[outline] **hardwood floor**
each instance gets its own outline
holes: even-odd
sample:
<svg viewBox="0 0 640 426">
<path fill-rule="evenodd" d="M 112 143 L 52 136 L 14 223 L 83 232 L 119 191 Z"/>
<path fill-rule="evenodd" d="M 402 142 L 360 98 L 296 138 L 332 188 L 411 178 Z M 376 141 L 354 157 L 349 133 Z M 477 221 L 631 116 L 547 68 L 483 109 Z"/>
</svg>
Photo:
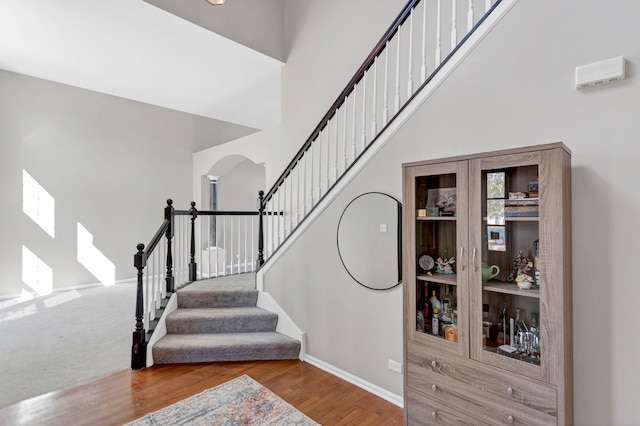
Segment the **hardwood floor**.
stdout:
<svg viewBox="0 0 640 426">
<path fill-rule="evenodd" d="M 403 424 L 403 412 L 401 408 L 361 389 L 305 362 L 291 360 L 289 361 L 245 362 L 202 364 L 159 365 L 141 370 L 123 370 L 92 382 L 29 399 L 0 410 L 0 425 L 120 425 L 244 374 L 248 375 L 317 422 L 323 425 L 397 425 Z"/>
</svg>

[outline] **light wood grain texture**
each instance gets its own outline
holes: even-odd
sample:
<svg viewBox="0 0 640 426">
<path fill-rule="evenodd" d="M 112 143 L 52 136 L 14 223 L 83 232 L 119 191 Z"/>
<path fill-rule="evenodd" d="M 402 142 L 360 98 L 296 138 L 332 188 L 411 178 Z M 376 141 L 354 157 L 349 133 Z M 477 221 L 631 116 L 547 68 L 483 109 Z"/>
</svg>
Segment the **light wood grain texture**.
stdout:
<svg viewBox="0 0 640 426">
<path fill-rule="evenodd" d="M 120 425 L 172 404 L 244 374 L 248 375 L 317 422 L 324 425 L 400 425 L 403 419 L 402 409 L 384 400 L 307 363 L 296 360 L 276 361 L 172 365 L 156 366 L 141 370 L 124 370 L 95 381 L 69 389 L 54 392 L 18 403 L 0 410 L 0 424 L 13 426 L 24 425 Z"/>
<path fill-rule="evenodd" d="M 453 407 L 453 411 L 440 419 L 439 424 L 451 424 L 457 421 L 458 414 L 489 424 L 573 424 L 571 236 L 571 166 L 569 149 L 561 143 L 543 145 L 404 164 L 404 204 L 412 204 L 411 197 L 415 197 L 415 181 L 423 176 L 448 173 L 455 167 L 458 198 L 455 239 L 459 265 L 468 264 L 466 271 L 457 270 L 458 308 L 458 327 L 464 330 L 458 337 L 458 345 L 411 331 L 415 324 L 416 283 L 426 278 L 415 274 L 416 247 L 421 247 L 423 234 L 415 231 L 416 224 L 429 220 L 413 218 L 414 208 L 405 217 L 404 244 L 411 256 L 405 256 L 405 336 L 405 416 L 407 424 L 431 424 L 423 418 L 432 404 L 438 403 Z M 480 262 L 500 259 L 503 274 L 510 268 L 509 257 L 496 252 L 486 253 L 486 220 L 482 205 L 486 197 L 486 172 L 523 170 L 521 175 L 507 171 L 507 186 L 511 189 L 521 187 L 537 175 L 539 179 L 539 218 L 511 218 L 507 224 L 511 239 L 507 246 L 508 253 L 520 247 L 527 248 L 537 236 L 540 242 L 541 288 L 527 291 L 518 289 L 514 284 L 482 283 Z M 483 349 L 482 334 L 482 313 L 483 295 L 505 295 L 518 298 L 525 306 L 539 310 L 541 350 L 541 365 L 530 364 Z M 468 194 L 467 209 L 460 204 L 461 194 Z M 468 352 L 459 348 L 468 346 Z"/>
</svg>

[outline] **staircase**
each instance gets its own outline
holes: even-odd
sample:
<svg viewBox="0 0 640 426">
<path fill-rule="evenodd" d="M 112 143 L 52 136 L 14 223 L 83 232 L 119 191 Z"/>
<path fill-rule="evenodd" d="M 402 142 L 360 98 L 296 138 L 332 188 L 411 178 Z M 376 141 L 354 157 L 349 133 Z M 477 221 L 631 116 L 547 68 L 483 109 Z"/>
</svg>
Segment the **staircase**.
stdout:
<svg viewBox="0 0 640 426">
<path fill-rule="evenodd" d="M 275 332 L 278 318 L 256 307 L 258 292 L 251 287 L 219 286 L 208 280 L 195 282 L 177 292 L 178 309 L 170 314 L 165 310 L 167 335 L 155 331 L 149 336 L 157 311 L 164 304 L 161 300 L 183 284 L 211 275 L 211 271 L 227 273 L 225 260 L 219 268 L 220 246 L 240 260 L 240 247 L 257 254 L 257 262 L 245 256 L 242 265 L 257 264 L 260 275 L 277 260 L 359 172 L 375 154 L 431 95 L 463 59 L 518 0 L 471 0 L 467 1 L 409 0 L 406 5 L 269 191 L 259 191 L 258 211 L 240 212 L 198 211 L 192 201 L 190 210 L 176 210 L 168 199 L 164 221 L 148 245 L 138 244 L 134 260 L 138 275 L 135 328 L 132 347 L 132 368 L 137 369 L 157 363 L 201 362 L 280 359 L 298 358 L 302 346 L 299 341 Z M 226 229 L 224 216 L 229 216 L 230 237 L 212 241 L 208 231 L 203 241 L 200 217 L 212 217 Z M 293 337 L 302 334 L 280 309 L 282 319 L 288 319 L 282 330 Z M 209 247 L 205 260 L 196 261 L 196 247 Z M 228 272 L 241 271 L 241 263 L 238 259 L 236 269 L 233 261 Z M 245 216 L 243 228 L 238 218 L 234 229 L 233 217 Z M 279 309 L 276 301 L 268 306 Z M 210 229 L 212 222 L 207 222 L 204 229 Z M 210 247 L 216 247 L 215 259 Z M 150 351 L 153 359 L 146 362 Z"/>
<path fill-rule="evenodd" d="M 154 362 L 158 364 L 288 359 L 298 359 L 300 352 L 301 342 L 276 332 L 279 315 L 256 307 L 258 292 L 253 287 L 234 280 L 213 279 L 195 282 L 177 291 L 177 299 L 178 309 L 170 313 L 166 319 L 167 334 L 154 345 L 152 351 Z"/>
</svg>

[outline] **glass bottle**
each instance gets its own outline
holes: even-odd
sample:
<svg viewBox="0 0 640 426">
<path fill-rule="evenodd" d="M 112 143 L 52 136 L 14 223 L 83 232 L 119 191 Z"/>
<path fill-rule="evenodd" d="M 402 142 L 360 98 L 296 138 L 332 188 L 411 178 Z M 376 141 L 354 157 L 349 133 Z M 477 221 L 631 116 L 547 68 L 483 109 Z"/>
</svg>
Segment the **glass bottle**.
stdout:
<svg viewBox="0 0 640 426">
<path fill-rule="evenodd" d="M 540 344 L 539 337 L 538 312 L 531 312 L 531 326 L 529 330 L 531 332 L 532 336 L 531 352 L 531 356 L 536 357 L 540 357 Z"/>
<path fill-rule="evenodd" d="M 498 334 L 496 339 L 497 345 L 509 345 L 509 325 L 507 321 L 507 314 L 506 312 L 507 308 L 505 307 L 500 315 L 498 327 Z"/>
<path fill-rule="evenodd" d="M 433 315 L 432 313 L 431 333 L 435 335 L 439 335 L 439 327 L 440 329 L 439 322 L 439 310 L 436 306 L 432 309 Z M 434 293 L 435 295 L 435 290 Z"/>
<path fill-rule="evenodd" d="M 457 342 L 457 312 L 452 312 L 451 317 L 452 323 L 448 325 L 445 329 L 445 331 L 444 335 L 445 339 L 453 342 Z"/>
<path fill-rule="evenodd" d="M 493 324 L 489 319 L 489 311 L 490 307 L 489 304 L 483 304 L 482 322 L 483 328 L 483 333 L 486 339 L 490 337 L 490 330 L 493 325 Z M 485 344 L 484 346 L 486 346 L 486 342 L 485 340 Z"/>
<path fill-rule="evenodd" d="M 432 295 L 430 299 L 431 306 L 433 311 L 437 308 L 440 313 L 442 310 L 442 304 L 436 295 L 436 290 L 432 290 Z"/>
</svg>

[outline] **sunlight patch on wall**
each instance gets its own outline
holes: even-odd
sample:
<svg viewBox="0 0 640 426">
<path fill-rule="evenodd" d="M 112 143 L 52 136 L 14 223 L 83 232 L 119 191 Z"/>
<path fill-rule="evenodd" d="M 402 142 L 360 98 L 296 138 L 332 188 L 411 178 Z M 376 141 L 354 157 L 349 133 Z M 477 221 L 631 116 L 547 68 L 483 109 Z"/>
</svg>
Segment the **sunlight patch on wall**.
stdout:
<svg viewBox="0 0 640 426">
<path fill-rule="evenodd" d="M 53 283 L 53 270 L 32 252 L 24 246 L 22 248 L 22 281 L 39 295 L 47 295 L 52 293 Z M 23 290 L 23 297 L 25 292 Z"/>
<path fill-rule="evenodd" d="M 93 235 L 82 225 L 78 221 L 77 226 L 77 260 L 105 286 L 111 286 L 115 284 L 115 265 L 101 252 L 93 244 Z"/>
<path fill-rule="evenodd" d="M 55 199 L 27 172 L 23 169 L 23 212 L 42 228 L 42 229 L 52 237 L 55 238 Z"/>
</svg>

